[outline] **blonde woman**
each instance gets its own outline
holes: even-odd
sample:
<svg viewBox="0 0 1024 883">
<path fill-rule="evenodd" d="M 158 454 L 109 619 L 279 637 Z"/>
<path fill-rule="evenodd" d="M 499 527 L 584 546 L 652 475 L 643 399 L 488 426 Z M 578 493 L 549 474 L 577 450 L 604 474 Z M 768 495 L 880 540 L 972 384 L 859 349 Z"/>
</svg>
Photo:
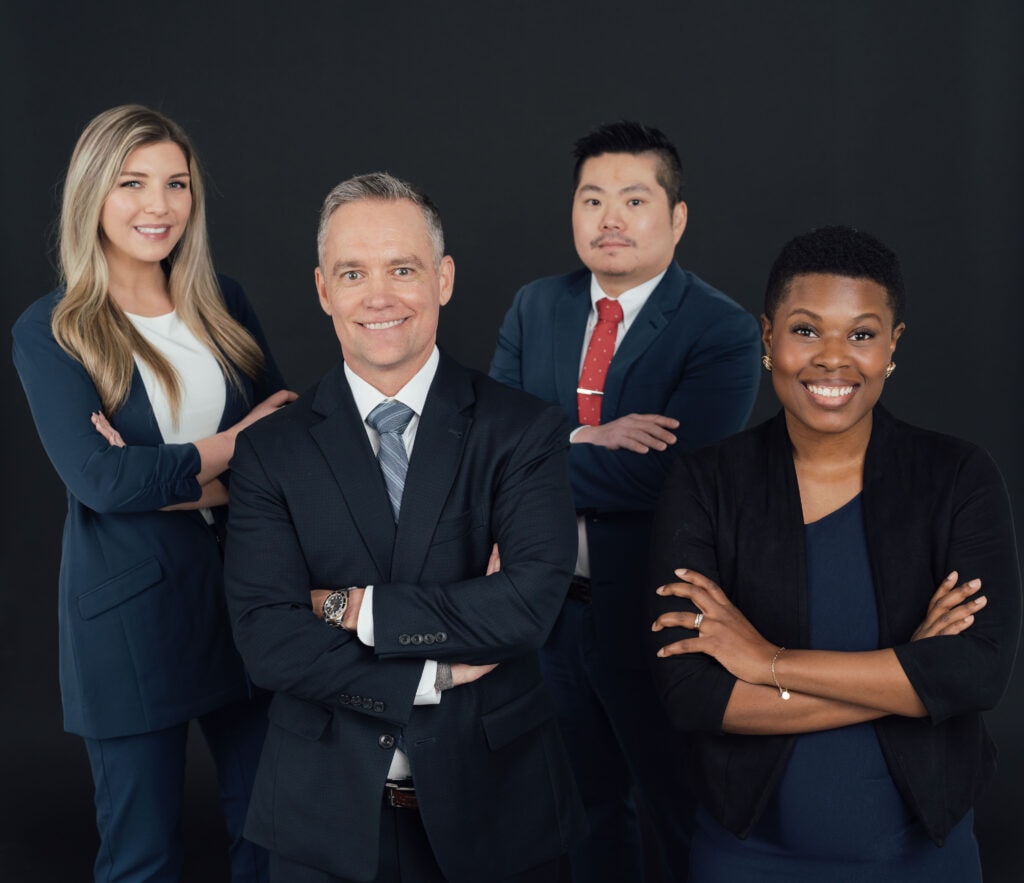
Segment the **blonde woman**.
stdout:
<svg viewBox="0 0 1024 883">
<path fill-rule="evenodd" d="M 265 728 L 264 702 L 255 697 L 233 645 L 224 609 L 219 538 L 228 496 L 226 470 L 238 431 L 294 398 L 284 387 L 251 307 L 236 282 L 214 275 L 207 242 L 202 184 L 194 151 L 181 128 L 161 114 L 136 105 L 104 111 L 87 125 L 75 148 L 66 177 L 60 221 L 61 287 L 28 308 L 14 326 L 14 358 L 40 438 L 69 495 L 59 582 L 60 677 L 66 729 L 84 737 L 94 778 L 100 845 L 94 876 L 101 881 L 178 881 L 182 865 L 179 823 L 188 721 L 197 718 L 216 762 L 230 838 L 233 881 L 266 880 L 265 856 L 242 838 L 242 826 Z"/>
</svg>

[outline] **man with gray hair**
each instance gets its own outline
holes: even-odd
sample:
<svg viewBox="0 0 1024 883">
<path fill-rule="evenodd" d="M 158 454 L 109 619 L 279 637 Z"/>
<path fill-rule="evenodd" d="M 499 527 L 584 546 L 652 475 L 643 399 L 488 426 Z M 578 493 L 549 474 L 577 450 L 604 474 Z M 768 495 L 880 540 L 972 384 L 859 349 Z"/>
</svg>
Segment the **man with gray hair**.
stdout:
<svg viewBox="0 0 1024 883">
<path fill-rule="evenodd" d="M 228 601 L 237 643 L 255 684 L 274 691 L 269 731 L 251 802 L 246 835 L 271 850 L 271 879 L 291 883 L 362 881 L 556 881 L 562 857 L 581 834 L 584 823 L 549 695 L 541 682 L 538 653 L 555 619 L 572 572 L 576 538 L 567 464 L 567 424 L 560 410 L 462 367 L 437 350 L 438 314 L 453 292 L 454 262 L 446 255 L 438 210 L 420 190 L 384 173 L 344 181 L 325 199 L 318 236 L 317 292 L 341 345 L 342 360 L 313 390 L 239 438 L 232 466 L 231 509 L 226 559 Z"/>
</svg>

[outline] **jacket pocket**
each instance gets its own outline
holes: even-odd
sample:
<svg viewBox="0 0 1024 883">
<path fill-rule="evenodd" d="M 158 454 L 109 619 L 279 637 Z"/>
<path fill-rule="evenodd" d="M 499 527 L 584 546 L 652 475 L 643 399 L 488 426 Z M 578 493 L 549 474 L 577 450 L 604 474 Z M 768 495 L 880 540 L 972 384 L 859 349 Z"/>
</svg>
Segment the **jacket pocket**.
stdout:
<svg viewBox="0 0 1024 883">
<path fill-rule="evenodd" d="M 160 582 L 163 576 L 161 566 L 157 558 L 149 558 L 132 566 L 121 573 L 79 596 L 78 601 L 79 612 L 84 619 L 91 619 L 107 611 Z"/>
<path fill-rule="evenodd" d="M 482 723 L 489 747 L 494 750 L 502 748 L 520 736 L 536 728 L 546 721 L 555 717 L 556 711 L 553 699 L 543 685 L 538 685 L 525 694 L 497 709 L 483 716 Z"/>
<path fill-rule="evenodd" d="M 332 712 L 321 706 L 291 697 L 286 694 L 277 693 L 270 704 L 268 715 L 271 722 L 293 734 L 310 741 L 319 740 L 323 735 L 332 717 Z"/>
</svg>

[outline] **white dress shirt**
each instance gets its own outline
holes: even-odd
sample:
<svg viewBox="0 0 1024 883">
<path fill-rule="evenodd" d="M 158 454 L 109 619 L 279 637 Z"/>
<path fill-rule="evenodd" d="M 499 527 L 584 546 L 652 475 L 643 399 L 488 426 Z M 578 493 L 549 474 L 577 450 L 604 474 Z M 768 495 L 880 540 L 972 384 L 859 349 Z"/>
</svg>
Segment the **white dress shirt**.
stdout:
<svg viewBox="0 0 1024 883">
<path fill-rule="evenodd" d="M 619 325 L 613 352 L 617 350 L 627 332 L 644 305 L 667 271 L 667 267 L 662 273 L 621 294 L 617 299 L 623 311 L 623 320 Z M 598 321 L 597 302 L 608 296 L 600 287 L 592 273 L 590 291 L 592 306 L 585 333 L 580 359 L 579 375 L 582 370 L 589 342 Z M 578 521 L 578 553 L 575 574 L 586 578 L 590 578 L 589 550 L 584 517 L 579 516 Z M 571 440 L 582 427 L 578 427 L 569 435 Z"/>
<path fill-rule="evenodd" d="M 344 369 L 358 412 L 375 455 L 379 452 L 380 443 L 377 431 L 366 422 L 366 418 L 375 407 L 385 401 L 397 400 L 411 409 L 414 413 L 402 435 L 407 456 L 411 459 L 418 425 L 429 389 L 436 373 L 439 362 L 439 352 L 436 345 L 426 363 L 394 396 L 386 396 L 353 372 L 346 362 Z M 414 705 L 440 704 L 441 694 L 435 687 L 437 664 L 435 660 L 426 660 L 414 700 Z M 374 646 L 373 596 L 374 586 L 366 586 L 357 621 L 357 634 L 360 641 L 369 646 Z M 396 748 L 388 775 L 389 779 L 401 779 L 411 776 L 411 769 L 407 756 Z"/>
</svg>

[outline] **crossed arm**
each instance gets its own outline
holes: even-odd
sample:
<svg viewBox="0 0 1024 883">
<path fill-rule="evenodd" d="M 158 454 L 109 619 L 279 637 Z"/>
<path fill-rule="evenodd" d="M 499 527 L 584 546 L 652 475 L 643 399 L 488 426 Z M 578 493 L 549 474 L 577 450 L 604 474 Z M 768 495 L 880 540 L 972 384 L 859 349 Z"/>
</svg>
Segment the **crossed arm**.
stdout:
<svg viewBox="0 0 1024 883">
<path fill-rule="evenodd" d="M 889 714 L 923 718 L 928 713 L 892 649 L 858 652 L 782 650 L 762 637 L 716 583 L 696 571 L 678 569 L 675 574 L 680 580 L 657 588 L 659 596 L 688 599 L 702 615 L 697 629 L 697 611 L 674 610 L 661 614 L 651 626 L 655 633 L 674 626 L 696 631 L 697 635 L 668 643 L 657 652 L 661 658 L 706 653 L 737 679 L 725 711 L 722 727 L 726 732 L 754 734 L 788 734 L 832 728 L 870 720 Z M 969 628 L 986 603 L 978 578 L 959 584 L 955 570 L 944 579 L 930 600 L 926 616 L 910 640 L 946 635 L 957 635 Z M 783 684 L 790 698 L 780 702 Z"/>
</svg>

